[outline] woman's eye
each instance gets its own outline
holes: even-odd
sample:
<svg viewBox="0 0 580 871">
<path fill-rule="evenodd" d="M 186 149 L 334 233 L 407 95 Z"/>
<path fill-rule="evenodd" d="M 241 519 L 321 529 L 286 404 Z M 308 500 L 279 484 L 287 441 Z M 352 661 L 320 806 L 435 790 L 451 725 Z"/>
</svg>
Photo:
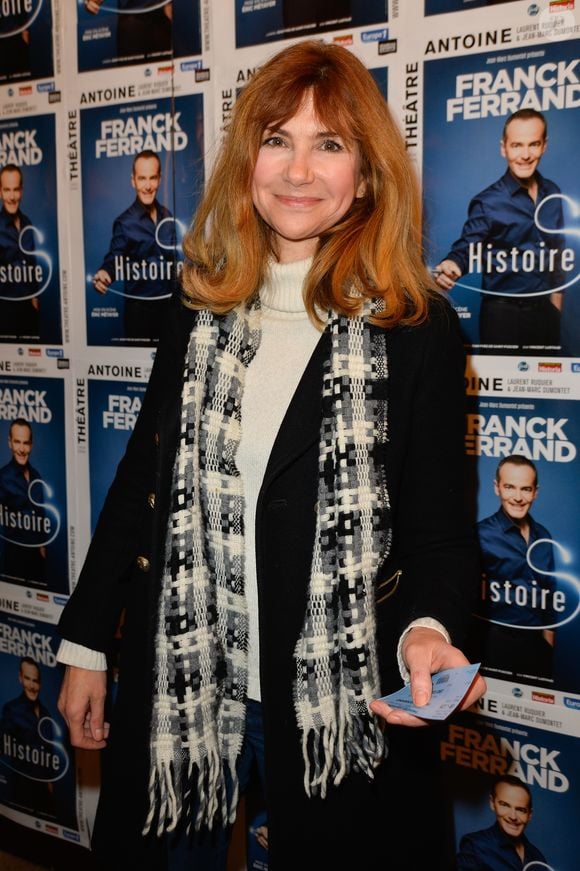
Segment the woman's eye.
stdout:
<svg viewBox="0 0 580 871">
<path fill-rule="evenodd" d="M 283 146 L 284 142 L 281 136 L 273 135 L 264 139 L 262 144 L 265 145 L 274 147 Z"/>
<path fill-rule="evenodd" d="M 327 139 L 322 142 L 321 145 L 322 150 L 327 151 L 338 152 L 344 150 L 344 146 L 335 140 Z"/>
</svg>

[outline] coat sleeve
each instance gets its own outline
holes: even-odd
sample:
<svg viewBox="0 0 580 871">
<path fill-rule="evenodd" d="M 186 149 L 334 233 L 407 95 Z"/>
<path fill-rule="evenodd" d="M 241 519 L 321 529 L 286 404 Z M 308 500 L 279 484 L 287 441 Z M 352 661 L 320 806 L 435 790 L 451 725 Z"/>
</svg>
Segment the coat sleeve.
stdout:
<svg viewBox="0 0 580 871">
<path fill-rule="evenodd" d="M 477 591 L 479 575 L 477 546 L 468 502 L 464 450 L 465 412 L 464 377 L 465 355 L 455 313 L 446 301 L 433 303 L 431 317 L 426 325 L 398 331 L 392 338 L 389 360 L 389 440 L 386 459 L 387 479 L 392 508 L 393 543 L 391 552 L 377 579 L 377 616 L 381 643 L 392 651 L 402 630 L 414 619 L 432 616 L 446 627 L 454 644 L 460 647 Z M 381 603 L 381 583 L 399 573 L 396 594 Z"/>
<path fill-rule="evenodd" d="M 177 299 L 173 299 L 161 336 L 154 364 L 141 410 L 103 507 L 75 589 L 61 616 L 59 630 L 62 638 L 105 653 L 110 646 L 127 594 L 128 579 L 142 551 L 143 529 L 151 529 L 151 514 L 159 488 L 160 469 L 164 453 L 169 463 L 174 446 L 166 436 L 167 425 L 162 412 L 173 405 L 173 412 L 180 401 L 184 357 L 194 314 L 183 308 Z"/>
</svg>

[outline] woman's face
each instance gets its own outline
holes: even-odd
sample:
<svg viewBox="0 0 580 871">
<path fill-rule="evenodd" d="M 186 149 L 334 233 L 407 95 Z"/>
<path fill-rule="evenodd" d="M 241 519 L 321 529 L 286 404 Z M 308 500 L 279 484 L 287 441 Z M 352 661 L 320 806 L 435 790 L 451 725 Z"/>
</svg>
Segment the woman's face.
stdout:
<svg viewBox="0 0 580 871">
<path fill-rule="evenodd" d="M 298 261 L 313 255 L 320 235 L 334 225 L 346 214 L 355 198 L 363 195 L 365 186 L 360 173 L 360 156 L 357 146 L 348 143 L 331 130 L 325 129 L 314 113 L 312 95 L 308 93 L 298 112 L 279 127 L 265 129 L 254 171 L 252 186 L 252 202 L 262 218 L 274 230 L 276 251 L 280 262 Z"/>
</svg>

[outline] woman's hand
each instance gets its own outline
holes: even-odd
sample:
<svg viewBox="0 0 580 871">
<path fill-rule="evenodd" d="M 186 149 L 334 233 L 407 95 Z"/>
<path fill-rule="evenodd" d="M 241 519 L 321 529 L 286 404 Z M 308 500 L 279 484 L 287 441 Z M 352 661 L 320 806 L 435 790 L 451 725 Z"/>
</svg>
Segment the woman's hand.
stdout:
<svg viewBox="0 0 580 871">
<path fill-rule="evenodd" d="M 418 706 L 425 705 L 431 698 L 432 679 L 431 675 L 444 669 L 460 667 L 470 664 L 463 653 L 446 641 L 442 634 L 436 630 L 425 627 L 415 627 L 408 632 L 403 642 L 402 654 L 410 674 L 411 691 L 414 704 Z M 383 701 L 375 700 L 370 705 L 371 710 L 383 718 L 390 724 L 413 726 L 426 726 L 429 721 L 399 709 L 393 708 Z M 481 675 L 477 674 L 457 710 L 465 710 L 477 701 L 486 690 L 486 683 Z"/>
<path fill-rule="evenodd" d="M 106 695 L 106 672 L 89 670 L 73 666 L 67 666 L 58 701 L 58 709 L 68 725 L 72 746 L 84 749 L 101 749 L 105 747 L 109 732 L 109 723 L 104 722 L 104 706 Z"/>
</svg>

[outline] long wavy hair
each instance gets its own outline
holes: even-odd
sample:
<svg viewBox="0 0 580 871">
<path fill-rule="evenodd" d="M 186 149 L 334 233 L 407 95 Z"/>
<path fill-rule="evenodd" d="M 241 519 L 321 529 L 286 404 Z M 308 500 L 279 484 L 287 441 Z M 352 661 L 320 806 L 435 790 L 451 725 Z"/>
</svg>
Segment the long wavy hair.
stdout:
<svg viewBox="0 0 580 871">
<path fill-rule="evenodd" d="M 251 191 L 253 174 L 264 131 L 282 124 L 295 115 L 308 94 L 312 94 L 315 113 L 322 124 L 359 149 L 365 193 L 355 200 L 345 216 L 321 236 L 304 288 L 304 303 L 313 322 L 322 324 L 316 311 L 333 310 L 349 315 L 359 313 L 363 297 L 384 297 L 383 311 L 372 320 L 383 325 L 414 324 L 425 319 L 428 300 L 435 292 L 423 258 L 419 185 L 401 135 L 370 72 L 350 51 L 338 45 L 309 40 L 297 43 L 279 52 L 261 67 L 240 94 L 203 197 L 182 245 L 187 259 L 182 272 L 182 300 L 191 308 L 207 307 L 220 314 L 255 296 L 267 274 L 269 261 L 276 256 L 274 233 L 254 208 Z"/>
</svg>

